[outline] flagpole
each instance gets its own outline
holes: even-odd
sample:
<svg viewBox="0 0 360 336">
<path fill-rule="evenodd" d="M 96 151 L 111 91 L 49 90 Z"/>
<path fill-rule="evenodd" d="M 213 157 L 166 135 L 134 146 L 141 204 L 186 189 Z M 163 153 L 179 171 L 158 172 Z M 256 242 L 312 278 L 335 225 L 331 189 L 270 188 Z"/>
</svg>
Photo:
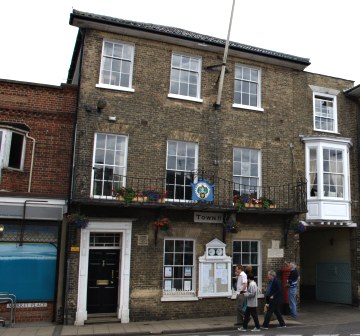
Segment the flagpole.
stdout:
<svg viewBox="0 0 360 336">
<path fill-rule="evenodd" d="M 221 71 L 219 83 L 218 93 L 216 102 L 215 106 L 216 110 L 220 108 L 223 85 L 226 67 L 227 55 L 228 55 L 229 43 L 231 28 L 235 4 L 235 0 L 233 0 L 232 8 L 231 13 L 229 25 L 227 38 L 225 46 Z"/>
</svg>

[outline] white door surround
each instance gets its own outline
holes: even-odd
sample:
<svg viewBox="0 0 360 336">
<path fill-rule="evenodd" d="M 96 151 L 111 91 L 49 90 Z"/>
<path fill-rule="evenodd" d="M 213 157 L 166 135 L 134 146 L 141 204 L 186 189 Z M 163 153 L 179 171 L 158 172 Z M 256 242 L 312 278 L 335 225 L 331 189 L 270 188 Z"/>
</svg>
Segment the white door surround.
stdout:
<svg viewBox="0 0 360 336">
<path fill-rule="evenodd" d="M 131 246 L 132 219 L 124 219 L 113 221 L 97 219 L 90 220 L 88 225 L 85 229 L 81 229 L 80 251 L 79 262 L 78 287 L 77 307 L 75 325 L 84 325 L 84 321 L 87 320 L 87 291 L 88 273 L 89 251 L 89 246 L 90 232 L 121 233 L 121 240 L 120 244 L 121 248 L 120 255 L 119 280 L 119 296 L 118 301 L 117 316 L 121 321 L 121 323 L 129 323 L 130 268 Z"/>
</svg>

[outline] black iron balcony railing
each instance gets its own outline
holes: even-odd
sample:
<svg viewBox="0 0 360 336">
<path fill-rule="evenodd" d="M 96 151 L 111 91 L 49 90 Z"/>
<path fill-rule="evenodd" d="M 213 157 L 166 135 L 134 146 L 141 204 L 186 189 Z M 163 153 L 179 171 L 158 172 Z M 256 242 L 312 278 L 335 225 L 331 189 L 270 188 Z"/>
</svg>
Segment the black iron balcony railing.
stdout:
<svg viewBox="0 0 360 336">
<path fill-rule="evenodd" d="M 72 196 L 73 201 L 119 202 L 127 206 L 154 205 L 185 207 L 214 209 L 247 211 L 249 209 L 276 209 L 276 211 L 301 213 L 307 211 L 306 182 L 300 181 L 295 183 L 276 186 L 250 186 L 237 183 L 215 176 L 206 176 L 206 181 L 213 186 L 213 200 L 209 202 L 192 200 L 192 184 L 198 180 L 199 176 L 194 173 L 168 172 L 166 178 L 145 178 L 117 175 L 104 171 L 96 169 L 91 179 L 85 172 L 74 174 L 74 186 Z"/>
</svg>

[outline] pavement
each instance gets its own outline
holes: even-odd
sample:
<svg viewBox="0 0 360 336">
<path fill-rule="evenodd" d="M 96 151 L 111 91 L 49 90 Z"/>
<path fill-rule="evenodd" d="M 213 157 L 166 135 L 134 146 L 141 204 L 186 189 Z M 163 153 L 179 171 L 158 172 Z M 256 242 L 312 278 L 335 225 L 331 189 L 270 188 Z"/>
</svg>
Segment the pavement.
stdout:
<svg viewBox="0 0 360 336">
<path fill-rule="evenodd" d="M 217 317 L 156 321 L 121 323 L 112 323 L 90 324 L 82 326 L 66 325 L 59 325 L 47 323 L 31 323 L 25 324 L 17 323 L 12 327 L 0 327 L 0 336 L 73 336 L 77 335 L 88 336 L 92 335 L 103 336 L 128 335 L 135 336 L 134 335 L 196 333 L 209 331 L 226 331 L 235 330 L 234 323 L 236 319 L 235 316 L 221 316 Z M 360 308 L 347 305 L 327 303 L 310 302 L 308 303 L 301 303 L 296 320 L 285 319 L 288 327 L 297 325 L 310 326 L 351 323 L 360 321 Z M 278 325 L 277 320 L 270 322 L 270 328 Z M 263 320 L 263 315 L 259 315 L 260 325 Z M 249 325 L 249 329 L 253 327 L 252 320 Z"/>
</svg>

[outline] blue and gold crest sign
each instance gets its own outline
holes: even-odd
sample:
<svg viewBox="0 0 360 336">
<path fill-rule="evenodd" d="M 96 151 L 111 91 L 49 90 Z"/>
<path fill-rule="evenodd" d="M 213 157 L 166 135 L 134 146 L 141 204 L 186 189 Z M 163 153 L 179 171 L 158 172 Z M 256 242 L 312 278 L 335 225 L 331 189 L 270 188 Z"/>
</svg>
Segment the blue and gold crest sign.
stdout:
<svg viewBox="0 0 360 336">
<path fill-rule="evenodd" d="M 213 185 L 208 183 L 206 180 L 199 179 L 197 183 L 192 183 L 192 200 L 199 200 L 206 201 L 210 202 L 213 201 Z"/>
</svg>

